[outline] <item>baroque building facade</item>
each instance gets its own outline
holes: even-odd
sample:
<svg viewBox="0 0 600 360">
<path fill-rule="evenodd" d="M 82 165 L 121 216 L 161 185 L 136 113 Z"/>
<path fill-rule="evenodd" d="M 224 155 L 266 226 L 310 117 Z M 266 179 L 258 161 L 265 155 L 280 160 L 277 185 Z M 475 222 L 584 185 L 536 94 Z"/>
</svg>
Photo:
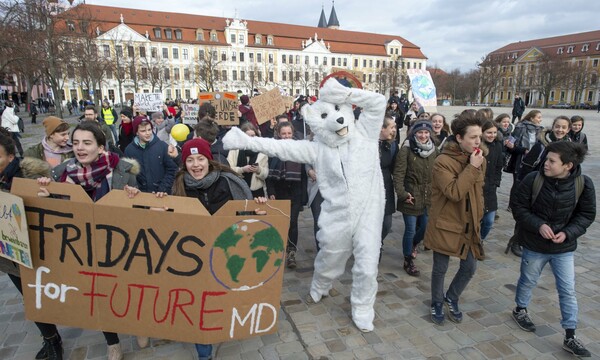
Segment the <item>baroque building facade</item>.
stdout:
<svg viewBox="0 0 600 360">
<path fill-rule="evenodd" d="M 67 68 L 64 87 L 65 99 L 89 97 L 95 92 L 116 102 L 131 99 L 136 92 L 162 92 L 165 98 L 195 99 L 200 91 L 226 91 L 250 94 L 257 89 L 269 89 L 278 86 L 289 95 L 313 95 L 318 93 L 319 84 L 325 76 L 340 68 L 350 70 L 359 77 L 365 88 L 387 94 L 394 88 L 403 93 L 410 91 L 405 69 L 425 69 L 427 59 L 418 46 L 399 36 L 340 30 L 336 14 L 333 8 L 334 21 L 329 21 L 328 27 L 313 27 L 239 19 L 238 15 L 231 19 L 227 18 L 92 5 L 78 5 L 79 10 L 85 10 L 95 27 L 95 40 L 99 55 L 108 62 L 98 89 L 86 89 L 78 79 L 76 67 Z M 67 20 L 65 26 L 75 29 L 76 25 Z"/>
</svg>

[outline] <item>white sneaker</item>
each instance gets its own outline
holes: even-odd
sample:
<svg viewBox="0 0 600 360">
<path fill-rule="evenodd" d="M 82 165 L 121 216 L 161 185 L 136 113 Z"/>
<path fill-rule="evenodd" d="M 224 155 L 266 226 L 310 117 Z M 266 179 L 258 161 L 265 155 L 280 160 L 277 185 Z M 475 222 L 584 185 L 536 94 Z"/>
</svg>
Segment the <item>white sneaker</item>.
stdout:
<svg viewBox="0 0 600 360">
<path fill-rule="evenodd" d="M 108 351 L 107 356 L 108 360 L 122 360 L 123 358 L 123 354 L 122 349 L 120 343 L 116 343 L 118 344 L 110 345 L 108 347 Z"/>
</svg>

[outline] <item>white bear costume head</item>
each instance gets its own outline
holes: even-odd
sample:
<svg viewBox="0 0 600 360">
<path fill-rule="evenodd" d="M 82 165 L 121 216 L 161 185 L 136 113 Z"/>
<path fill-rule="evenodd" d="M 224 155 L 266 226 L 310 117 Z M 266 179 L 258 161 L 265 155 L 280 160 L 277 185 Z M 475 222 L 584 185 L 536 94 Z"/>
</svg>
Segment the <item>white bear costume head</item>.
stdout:
<svg viewBox="0 0 600 360">
<path fill-rule="evenodd" d="M 302 106 L 301 113 L 311 130 L 315 135 L 315 140 L 332 147 L 336 147 L 350 140 L 355 131 L 355 120 L 353 110 L 351 105 L 344 101 L 350 94 L 349 89 L 340 84 L 336 79 L 329 79 L 320 90 L 320 99 L 311 105 Z"/>
</svg>

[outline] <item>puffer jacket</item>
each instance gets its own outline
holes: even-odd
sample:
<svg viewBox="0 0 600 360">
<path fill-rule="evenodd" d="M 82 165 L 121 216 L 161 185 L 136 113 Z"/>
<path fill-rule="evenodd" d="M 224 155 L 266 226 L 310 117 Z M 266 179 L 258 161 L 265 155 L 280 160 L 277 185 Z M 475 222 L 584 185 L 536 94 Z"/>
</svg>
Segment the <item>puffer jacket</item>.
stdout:
<svg viewBox="0 0 600 360">
<path fill-rule="evenodd" d="M 432 188 L 431 207 L 429 211 L 429 219 L 424 241 L 426 247 L 439 253 L 463 259 L 467 258 L 469 251 L 479 260 L 483 260 L 484 253 L 480 238 L 480 221 L 483 215 L 484 206 L 483 193 L 483 186 L 486 169 L 486 162 L 484 161 L 478 170 L 469 163 L 469 154 L 463 152 L 452 135 L 447 140 L 440 154 L 435 161 L 432 174 Z M 487 155 L 487 148 L 481 143 L 482 154 Z"/>
<path fill-rule="evenodd" d="M 19 133 L 20 131 L 18 126 L 18 122 L 19 118 L 15 113 L 15 108 L 13 107 L 6 107 L 2 113 L 1 122 L 1 126 L 6 129 L 10 132 L 14 132 Z"/>
<path fill-rule="evenodd" d="M 507 172 L 516 173 L 518 172 L 521 165 L 521 161 L 524 154 L 532 148 L 537 140 L 539 134 L 543 129 L 543 127 L 530 121 L 527 120 L 520 122 L 516 125 L 512 135 L 515 139 L 514 147 L 512 149 L 506 148 L 507 152 L 511 154 L 511 158 L 507 167 L 508 168 Z"/>
<path fill-rule="evenodd" d="M 584 189 L 577 203 L 575 203 L 576 195 L 575 178 L 581 174 L 581 167 L 577 166 L 571 173 L 569 177 L 561 179 L 544 177 L 544 181 L 534 204 L 531 204 L 533 185 L 537 172 L 530 173 L 521 182 L 510 202 L 513 216 L 516 221 L 516 238 L 523 247 L 535 252 L 549 254 L 555 254 L 575 251 L 577 247 L 577 238 L 584 234 L 595 219 L 596 213 L 596 201 L 594 185 L 591 179 L 584 175 Z M 557 244 L 548 239 L 544 239 L 539 233 L 539 229 L 543 224 L 547 224 L 555 234 L 563 231 L 566 235 L 566 239 L 563 243 Z"/>
<path fill-rule="evenodd" d="M 50 165 L 46 162 L 38 159 L 27 157 L 20 161 L 16 156 L 0 175 L 0 186 L 2 191 L 9 191 L 14 178 L 21 178 L 36 179 L 40 177 L 50 177 L 51 172 Z M 19 265 L 11 260 L 1 257 L 0 258 L 0 272 L 4 272 L 16 276 L 20 276 Z"/>
<path fill-rule="evenodd" d="M 438 155 L 437 147 L 426 159 L 412 151 L 409 144 L 409 140 L 406 140 L 400 149 L 397 157 L 393 175 L 394 181 L 394 186 L 398 197 L 397 202 L 397 210 L 404 214 L 418 216 L 423 214 L 426 208 L 431 207 L 432 181 L 432 173 L 435 161 Z M 414 204 L 409 204 L 405 202 L 409 192 L 414 198 Z"/>
<path fill-rule="evenodd" d="M 483 190 L 484 192 L 484 213 L 497 210 L 498 209 L 497 198 L 497 188 L 500 186 L 502 177 L 502 169 L 504 161 L 503 145 L 501 140 L 502 136 L 499 132 L 497 137 L 492 143 L 484 142 L 488 148 L 488 154 L 486 157 L 487 167 L 486 165 L 485 181 Z"/>
</svg>

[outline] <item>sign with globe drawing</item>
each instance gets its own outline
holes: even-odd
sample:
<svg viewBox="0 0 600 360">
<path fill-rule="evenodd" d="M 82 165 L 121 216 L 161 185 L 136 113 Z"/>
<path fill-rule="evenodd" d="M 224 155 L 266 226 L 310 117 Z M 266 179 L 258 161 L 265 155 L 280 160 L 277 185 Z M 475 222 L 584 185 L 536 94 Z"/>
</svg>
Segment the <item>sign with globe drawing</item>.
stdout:
<svg viewBox="0 0 600 360">
<path fill-rule="evenodd" d="M 63 195 L 57 198 L 37 197 L 38 185 L 33 180 L 19 179 L 13 185 L 13 194 L 22 198 L 28 226 L 33 268 L 20 267 L 27 319 L 61 325 L 196 343 L 213 343 L 268 334 L 277 331 L 284 267 L 285 241 L 289 225 L 289 201 L 269 201 L 268 206 L 252 204 L 252 209 L 259 208 L 266 211 L 267 215 L 246 215 L 248 204 L 243 201 L 230 201 L 211 217 L 195 198 L 170 196 L 160 199 L 151 194 L 141 194 L 130 200 L 122 191 L 114 190 L 94 204 L 80 186 L 53 182 L 48 188 L 51 194 Z M 165 209 L 169 211 L 155 211 L 151 209 Z"/>
</svg>

